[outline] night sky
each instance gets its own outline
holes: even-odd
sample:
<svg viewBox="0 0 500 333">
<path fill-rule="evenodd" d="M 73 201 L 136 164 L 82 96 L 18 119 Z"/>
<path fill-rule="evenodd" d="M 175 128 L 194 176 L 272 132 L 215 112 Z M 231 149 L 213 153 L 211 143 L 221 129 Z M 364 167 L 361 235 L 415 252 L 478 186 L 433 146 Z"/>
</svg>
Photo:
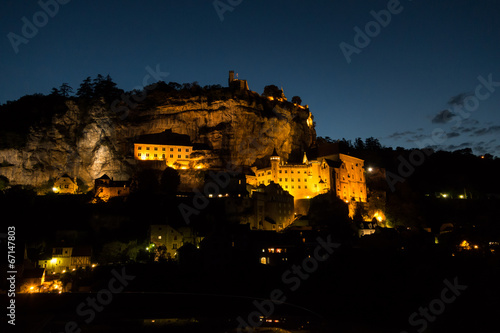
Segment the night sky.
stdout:
<svg viewBox="0 0 500 333">
<path fill-rule="evenodd" d="M 84 78 L 109 74 L 121 89 L 128 90 L 141 87 L 149 66 L 171 74 L 163 79 L 180 83 L 198 81 L 200 85 L 216 84 L 227 85 L 228 70 L 233 70 L 248 81 L 251 90 L 262 93 L 264 86 L 274 84 L 283 88 L 288 99 L 297 94 L 309 106 L 315 118 L 318 135 L 335 138 L 377 137 L 384 146 L 418 148 L 423 141 L 445 151 L 472 147 L 475 154 L 490 153 L 500 157 L 500 1 L 494 0 L 454 0 L 438 1 L 424 0 L 380 1 L 277 1 L 221 0 L 216 3 L 231 7 L 219 16 L 213 1 L 193 1 L 62 0 L 57 12 L 45 22 L 38 1 L 4 1 L 0 3 L 0 27 L 2 38 L 0 45 L 0 104 L 34 92 L 48 94 L 52 88 L 67 82 L 76 90 Z M 35 15 L 40 28 L 14 48 L 11 40 L 14 33 L 23 38 L 23 16 L 32 23 Z M 356 52 L 352 53 L 348 62 L 340 46 L 343 42 L 355 47 L 355 26 L 364 31 L 368 22 L 370 42 L 358 38 Z M 385 27 L 371 23 L 374 19 L 371 11 L 378 12 L 389 8 L 392 12 Z M 499 83 L 484 85 L 488 80 Z"/>
</svg>

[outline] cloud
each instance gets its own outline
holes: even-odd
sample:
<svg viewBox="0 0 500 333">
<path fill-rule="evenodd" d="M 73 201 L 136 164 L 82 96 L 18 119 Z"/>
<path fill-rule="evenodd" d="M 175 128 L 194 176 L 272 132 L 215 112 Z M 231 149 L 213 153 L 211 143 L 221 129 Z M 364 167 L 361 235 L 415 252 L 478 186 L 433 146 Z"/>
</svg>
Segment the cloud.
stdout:
<svg viewBox="0 0 500 333">
<path fill-rule="evenodd" d="M 457 132 L 449 132 L 451 133 L 447 133 L 447 138 L 451 138 L 460 136 L 461 134 Z"/>
<path fill-rule="evenodd" d="M 404 136 L 415 134 L 415 132 L 411 131 L 407 131 L 403 132 L 396 132 L 388 136 L 388 138 L 393 139 L 400 139 Z"/>
<path fill-rule="evenodd" d="M 500 133 L 500 126 L 496 125 L 497 126 L 492 126 L 475 130 L 471 136 L 479 136 L 491 134 Z"/>
<path fill-rule="evenodd" d="M 454 114 L 450 111 L 446 109 L 441 111 L 432 119 L 432 123 L 443 123 L 443 124 L 448 122 L 457 115 Z"/>
<path fill-rule="evenodd" d="M 468 97 L 473 96 L 473 94 L 471 93 L 461 93 L 457 95 L 450 98 L 448 102 L 449 105 L 454 106 L 463 106 L 464 104 L 465 99 Z"/>
</svg>

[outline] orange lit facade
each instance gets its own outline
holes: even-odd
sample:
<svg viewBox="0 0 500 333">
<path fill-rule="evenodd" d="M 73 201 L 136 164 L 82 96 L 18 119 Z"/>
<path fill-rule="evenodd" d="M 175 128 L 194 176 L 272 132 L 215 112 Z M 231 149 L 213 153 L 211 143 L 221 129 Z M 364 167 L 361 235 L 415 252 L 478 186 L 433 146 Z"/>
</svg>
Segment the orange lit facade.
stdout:
<svg viewBox="0 0 500 333">
<path fill-rule="evenodd" d="M 305 199 L 314 197 L 319 194 L 334 190 L 338 197 L 347 202 L 355 201 L 366 202 L 367 197 L 366 192 L 366 184 L 364 172 L 364 161 L 360 159 L 344 154 L 338 154 L 320 158 L 316 160 L 309 161 L 304 153 L 303 164 L 284 164 L 275 150 L 270 158 L 271 166 L 267 168 L 259 169 L 253 168 L 254 175 L 247 176 L 247 183 L 254 186 L 267 185 L 273 182 L 280 185 L 284 190 L 289 192 L 296 199 Z"/>
<path fill-rule="evenodd" d="M 192 161 L 191 157 L 190 157 L 193 150 L 193 146 L 179 145 L 172 145 L 136 143 L 134 145 L 134 156 L 136 160 L 151 161 L 151 160 L 164 161 L 170 167 L 187 167 Z"/>
<path fill-rule="evenodd" d="M 68 175 L 66 174 L 61 177 L 55 181 L 53 188 L 54 193 L 67 194 L 76 194 L 78 187 L 76 180 L 72 178 Z"/>
</svg>

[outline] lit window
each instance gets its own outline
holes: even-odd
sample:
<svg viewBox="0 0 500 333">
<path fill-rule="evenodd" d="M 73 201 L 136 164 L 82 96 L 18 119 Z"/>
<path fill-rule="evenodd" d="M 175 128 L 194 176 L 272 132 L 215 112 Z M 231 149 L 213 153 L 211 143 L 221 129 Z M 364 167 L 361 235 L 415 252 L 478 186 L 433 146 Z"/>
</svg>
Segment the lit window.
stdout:
<svg viewBox="0 0 500 333">
<path fill-rule="evenodd" d="M 268 262 L 267 263 L 267 258 L 265 257 L 261 257 L 260 261 L 262 265 L 263 264 L 267 264 Z"/>
</svg>

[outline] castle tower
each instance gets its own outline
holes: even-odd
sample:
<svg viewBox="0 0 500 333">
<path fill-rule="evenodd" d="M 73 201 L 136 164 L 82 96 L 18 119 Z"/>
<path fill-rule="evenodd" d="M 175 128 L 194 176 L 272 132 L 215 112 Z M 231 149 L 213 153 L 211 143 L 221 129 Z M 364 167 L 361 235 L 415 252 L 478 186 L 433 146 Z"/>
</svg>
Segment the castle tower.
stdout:
<svg viewBox="0 0 500 333">
<path fill-rule="evenodd" d="M 234 81 L 234 70 L 230 70 L 229 73 L 228 86 L 231 87 L 231 82 Z"/>
<path fill-rule="evenodd" d="M 280 157 L 277 153 L 276 149 L 274 148 L 273 152 L 270 158 L 271 166 L 271 172 L 273 180 L 276 183 L 278 183 L 278 170 L 280 162 Z"/>
</svg>

